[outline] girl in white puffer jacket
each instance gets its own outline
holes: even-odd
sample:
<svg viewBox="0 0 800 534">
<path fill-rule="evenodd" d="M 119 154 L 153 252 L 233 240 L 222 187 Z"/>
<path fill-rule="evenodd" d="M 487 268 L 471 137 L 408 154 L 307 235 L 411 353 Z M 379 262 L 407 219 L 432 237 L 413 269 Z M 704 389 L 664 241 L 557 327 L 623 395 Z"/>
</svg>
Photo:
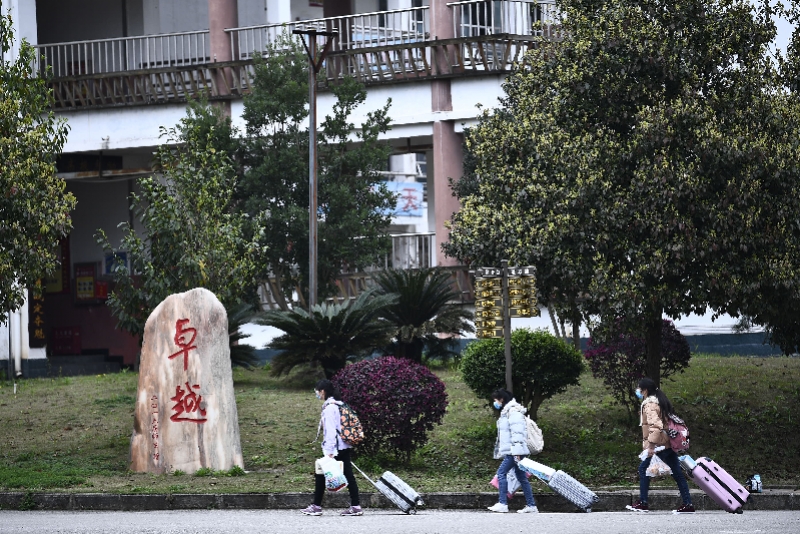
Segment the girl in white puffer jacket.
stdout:
<svg viewBox="0 0 800 534">
<path fill-rule="evenodd" d="M 517 513 L 534 513 L 538 512 L 533 496 L 532 490 L 524 471 L 520 469 L 517 463 L 521 457 L 530 454 L 526 441 L 527 427 L 525 419 L 526 409 L 515 401 L 511 393 L 503 389 L 499 389 L 492 394 L 494 408 L 501 411 L 497 423 L 498 434 L 494 454 L 494 459 L 504 459 L 497 471 L 499 490 L 499 502 L 488 509 L 493 512 L 508 513 L 507 496 L 508 491 L 507 474 L 513 468 L 526 500 L 526 506 Z"/>
</svg>

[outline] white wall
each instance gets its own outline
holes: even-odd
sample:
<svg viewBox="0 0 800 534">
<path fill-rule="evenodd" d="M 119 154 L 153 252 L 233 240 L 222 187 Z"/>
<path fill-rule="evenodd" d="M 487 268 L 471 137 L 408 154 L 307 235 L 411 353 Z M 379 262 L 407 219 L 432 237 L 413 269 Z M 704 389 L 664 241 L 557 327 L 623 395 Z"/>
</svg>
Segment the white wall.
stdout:
<svg viewBox="0 0 800 534">
<path fill-rule="evenodd" d="M 143 16 L 144 34 L 149 35 L 204 30 L 209 29 L 208 16 L 208 0 L 143 0 Z"/>
<path fill-rule="evenodd" d="M 238 26 L 241 27 L 265 24 L 267 20 L 267 13 L 266 9 L 268 0 L 238 0 Z M 289 4 L 288 0 L 278 0 L 285 5 L 288 13 Z"/>
</svg>

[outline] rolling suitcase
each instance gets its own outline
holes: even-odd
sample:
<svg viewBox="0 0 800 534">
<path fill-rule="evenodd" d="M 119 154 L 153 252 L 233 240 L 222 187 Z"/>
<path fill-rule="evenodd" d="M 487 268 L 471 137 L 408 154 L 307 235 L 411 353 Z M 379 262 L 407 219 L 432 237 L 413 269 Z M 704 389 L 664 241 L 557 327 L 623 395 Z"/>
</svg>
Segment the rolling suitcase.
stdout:
<svg viewBox="0 0 800 534">
<path fill-rule="evenodd" d="M 547 484 L 552 490 L 568 500 L 579 508 L 586 512 L 591 512 L 591 508 L 599 499 L 596 494 L 569 475 L 560 470 L 556 470 L 527 458 L 523 458 L 519 463 L 520 468 L 534 475 Z"/>
<path fill-rule="evenodd" d="M 399 509 L 407 514 L 416 514 L 416 507 L 425 505 L 422 499 L 418 493 L 401 479 L 389 471 L 385 471 L 377 481 L 374 481 L 359 468 L 354 464 L 352 464 L 359 472 L 365 478 L 388 499 L 400 508 Z"/>
<path fill-rule="evenodd" d="M 681 464 L 687 472 L 689 477 L 715 502 L 726 511 L 730 513 L 743 513 L 742 506 L 748 501 L 750 494 L 743 486 L 711 459 L 706 457 L 700 458 L 694 461 L 688 456 L 681 456 Z"/>
<path fill-rule="evenodd" d="M 581 483 L 562 471 L 556 470 L 552 475 L 547 483 L 552 490 L 566 499 L 585 512 L 591 512 L 591 507 L 600 500 L 598 496 Z"/>
</svg>

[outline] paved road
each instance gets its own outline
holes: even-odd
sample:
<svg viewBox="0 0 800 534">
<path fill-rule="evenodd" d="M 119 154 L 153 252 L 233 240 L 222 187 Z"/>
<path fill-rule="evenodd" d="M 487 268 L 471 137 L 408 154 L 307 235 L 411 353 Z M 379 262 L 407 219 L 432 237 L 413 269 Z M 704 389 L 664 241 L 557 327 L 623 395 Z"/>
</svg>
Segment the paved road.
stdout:
<svg viewBox="0 0 800 534">
<path fill-rule="evenodd" d="M 33 512 L 0 511 L 0 533 L 40 533 L 44 534 L 67 533 L 159 534 L 252 533 L 285 533 L 312 534 L 344 532 L 355 534 L 395 534 L 496 533 L 509 534 L 524 533 L 547 534 L 648 534 L 684 532 L 690 534 L 796 534 L 800 532 L 800 511 L 763 512 L 751 511 L 738 516 L 721 512 L 701 512 L 691 516 L 674 516 L 667 512 L 639 514 L 621 512 L 584 514 L 546 513 L 527 515 L 512 513 L 505 515 L 474 511 L 426 511 L 412 516 L 381 510 L 370 512 L 361 517 L 342 517 L 330 514 L 319 517 L 307 517 L 291 511 L 257 510 L 234 511 L 230 510 L 208 511 L 115 512 Z"/>
</svg>

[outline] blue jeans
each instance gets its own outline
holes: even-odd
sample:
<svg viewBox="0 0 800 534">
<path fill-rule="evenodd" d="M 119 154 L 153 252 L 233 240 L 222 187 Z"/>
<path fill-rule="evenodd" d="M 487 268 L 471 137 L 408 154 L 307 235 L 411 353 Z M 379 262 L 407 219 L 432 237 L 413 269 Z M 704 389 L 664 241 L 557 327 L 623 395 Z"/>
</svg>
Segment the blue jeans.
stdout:
<svg viewBox="0 0 800 534">
<path fill-rule="evenodd" d="M 692 504 L 688 484 L 681 468 L 678 456 L 672 449 L 665 449 L 656 453 L 672 470 L 672 477 L 676 482 L 684 504 Z M 638 469 L 640 480 L 640 503 L 647 503 L 650 479 L 646 474 L 646 470 L 651 463 L 652 457 L 647 457 L 640 465 Z"/>
<path fill-rule="evenodd" d="M 508 485 L 507 476 L 508 472 L 513 468 L 521 487 L 526 500 L 526 504 L 531 507 L 536 506 L 533 495 L 532 490 L 525 472 L 519 468 L 512 455 L 506 455 L 498 469 L 497 474 L 499 486 L 499 502 L 502 504 L 507 504 Z"/>
</svg>

